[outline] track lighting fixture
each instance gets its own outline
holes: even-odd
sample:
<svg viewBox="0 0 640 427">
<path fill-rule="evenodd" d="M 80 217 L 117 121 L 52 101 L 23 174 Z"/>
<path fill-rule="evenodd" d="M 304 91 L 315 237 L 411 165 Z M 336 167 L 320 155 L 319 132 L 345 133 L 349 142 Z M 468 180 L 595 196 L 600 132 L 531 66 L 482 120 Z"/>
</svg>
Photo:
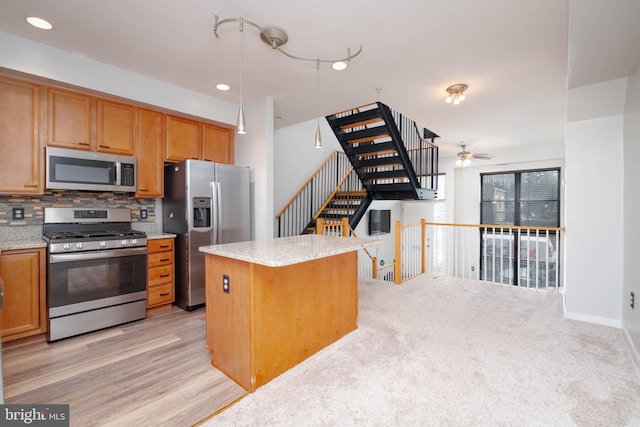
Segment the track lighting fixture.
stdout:
<svg viewBox="0 0 640 427">
<path fill-rule="evenodd" d="M 318 101 L 318 124 L 316 134 L 315 148 L 320 148 L 322 145 L 319 123 L 319 67 L 320 63 L 331 63 L 332 68 L 339 71 L 347 68 L 349 62 L 356 57 L 362 52 L 362 45 L 355 54 L 351 54 L 351 49 L 347 49 L 347 57 L 332 59 L 309 58 L 293 55 L 283 50 L 282 46 L 288 42 L 288 34 L 282 29 L 275 27 L 262 27 L 253 22 L 242 18 L 231 18 L 220 20 L 216 14 L 213 31 L 217 39 L 219 38 L 218 31 L 219 26 L 227 23 L 236 22 L 240 22 L 241 43 L 243 43 L 244 24 L 247 24 L 255 28 L 259 31 L 260 39 L 273 49 L 292 59 L 304 61 L 315 62 L 317 71 Z M 241 44 L 240 52 L 241 60 L 240 105 L 237 128 L 238 133 L 246 133 L 246 126 L 243 109 L 243 94 L 242 90 L 243 76 L 243 45 Z"/>
</svg>

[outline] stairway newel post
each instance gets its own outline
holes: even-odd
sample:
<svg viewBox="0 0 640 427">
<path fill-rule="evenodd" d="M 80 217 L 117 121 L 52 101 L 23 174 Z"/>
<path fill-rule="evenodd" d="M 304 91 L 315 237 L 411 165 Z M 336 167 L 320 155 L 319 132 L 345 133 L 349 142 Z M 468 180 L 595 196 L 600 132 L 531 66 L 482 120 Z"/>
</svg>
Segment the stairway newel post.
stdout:
<svg viewBox="0 0 640 427">
<path fill-rule="evenodd" d="M 395 255 L 394 264 L 394 284 L 401 284 L 402 272 L 401 264 L 402 260 L 402 225 L 400 221 L 395 221 L 395 242 L 394 257 Z"/>
<path fill-rule="evenodd" d="M 425 273 L 426 271 L 426 220 L 423 218 L 421 218 L 421 273 Z"/>
</svg>

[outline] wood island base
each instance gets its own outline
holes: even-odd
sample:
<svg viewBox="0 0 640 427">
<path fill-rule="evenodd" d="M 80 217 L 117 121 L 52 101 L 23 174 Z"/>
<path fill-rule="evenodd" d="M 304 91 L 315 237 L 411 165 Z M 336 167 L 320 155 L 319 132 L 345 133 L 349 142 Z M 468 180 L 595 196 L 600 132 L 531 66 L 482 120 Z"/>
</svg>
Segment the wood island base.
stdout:
<svg viewBox="0 0 640 427">
<path fill-rule="evenodd" d="M 248 391 L 251 392 L 357 328 L 357 275 L 357 251 L 348 252 L 283 266 L 269 266 L 221 256 L 205 253 L 206 277 L 206 343 L 211 353 L 212 364 Z"/>
</svg>

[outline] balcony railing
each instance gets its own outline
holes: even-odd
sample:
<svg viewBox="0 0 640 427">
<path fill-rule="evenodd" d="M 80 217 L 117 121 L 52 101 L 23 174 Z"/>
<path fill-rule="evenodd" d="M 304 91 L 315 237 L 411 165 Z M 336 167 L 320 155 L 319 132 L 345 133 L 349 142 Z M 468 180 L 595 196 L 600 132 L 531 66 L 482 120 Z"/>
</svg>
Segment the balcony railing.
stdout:
<svg viewBox="0 0 640 427">
<path fill-rule="evenodd" d="M 424 273 L 438 273 L 450 276 L 475 279 L 527 288 L 555 291 L 562 289 L 561 271 L 562 259 L 560 250 L 564 228 L 558 227 L 527 227 L 473 224 L 448 224 L 422 221 L 418 224 L 406 224 L 396 221 L 394 229 L 394 263 L 386 266 L 378 266 L 376 257 L 365 251 L 359 254 L 359 277 L 376 278 L 398 284 Z M 341 224 L 325 225 L 321 220 L 318 224 L 317 233 L 347 236 L 354 235 L 345 219 Z"/>
</svg>

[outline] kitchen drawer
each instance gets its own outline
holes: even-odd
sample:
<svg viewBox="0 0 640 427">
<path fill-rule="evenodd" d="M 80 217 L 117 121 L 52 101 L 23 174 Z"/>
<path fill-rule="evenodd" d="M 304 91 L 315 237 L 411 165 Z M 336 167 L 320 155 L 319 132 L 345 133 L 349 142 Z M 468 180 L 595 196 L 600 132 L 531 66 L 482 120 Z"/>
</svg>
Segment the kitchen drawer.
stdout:
<svg viewBox="0 0 640 427">
<path fill-rule="evenodd" d="M 147 301 L 148 306 L 154 306 L 156 305 L 170 303 L 174 301 L 173 286 L 173 282 L 168 283 L 149 287 L 147 291 L 148 293 L 147 297 Z"/>
<path fill-rule="evenodd" d="M 147 241 L 147 250 L 149 254 L 158 252 L 169 251 L 173 251 L 174 247 L 174 239 L 152 239 Z"/>
<path fill-rule="evenodd" d="M 172 264 L 168 266 L 164 266 L 151 268 L 148 271 L 148 288 L 156 285 L 165 283 L 169 282 L 173 285 L 174 272 Z"/>
<path fill-rule="evenodd" d="M 168 252 L 148 253 L 148 267 L 151 268 L 159 266 L 168 265 L 173 265 L 174 261 L 174 251 Z"/>
</svg>

